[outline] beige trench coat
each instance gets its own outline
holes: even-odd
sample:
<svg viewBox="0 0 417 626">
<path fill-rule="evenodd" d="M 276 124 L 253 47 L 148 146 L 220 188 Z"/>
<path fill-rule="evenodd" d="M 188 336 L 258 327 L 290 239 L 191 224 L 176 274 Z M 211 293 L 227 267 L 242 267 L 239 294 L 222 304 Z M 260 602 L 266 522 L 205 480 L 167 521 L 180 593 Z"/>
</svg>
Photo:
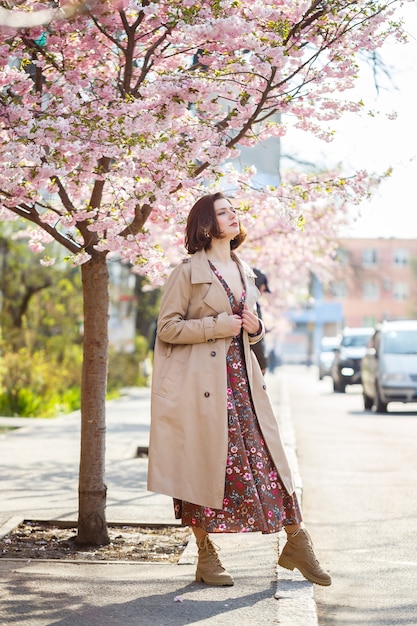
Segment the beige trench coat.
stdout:
<svg viewBox="0 0 417 626">
<path fill-rule="evenodd" d="M 148 473 L 148 490 L 197 504 L 221 510 L 223 503 L 228 441 L 226 356 L 232 337 L 230 316 L 232 310 L 225 290 L 210 268 L 205 251 L 200 251 L 188 258 L 173 270 L 167 282 L 161 303 L 155 347 L 152 385 L 151 420 Z M 250 342 L 256 342 L 264 336 L 264 328 L 257 338 L 250 338 L 247 332 L 243 332 L 244 349 L 249 382 L 256 414 L 267 446 L 285 487 L 291 495 L 294 491 L 293 478 L 261 371 L 255 356 L 250 349 Z M 256 288 L 252 270 L 234 254 L 244 280 L 247 306 L 253 310 L 260 292 Z"/>
</svg>

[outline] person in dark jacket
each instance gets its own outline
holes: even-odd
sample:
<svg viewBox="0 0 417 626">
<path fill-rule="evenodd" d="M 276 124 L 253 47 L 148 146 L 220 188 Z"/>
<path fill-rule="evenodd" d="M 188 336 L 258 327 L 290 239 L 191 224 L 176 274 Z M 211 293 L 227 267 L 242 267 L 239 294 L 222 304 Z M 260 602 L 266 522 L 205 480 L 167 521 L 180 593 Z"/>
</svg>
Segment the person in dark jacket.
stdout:
<svg viewBox="0 0 417 626">
<path fill-rule="evenodd" d="M 251 347 L 256 356 L 260 366 L 263 375 L 265 374 L 268 364 L 268 357 L 266 351 L 265 340 L 261 339 L 260 341 L 253 345 Z M 255 275 L 255 284 L 258 289 L 261 293 L 271 293 L 270 289 L 269 289 L 266 275 L 259 270 L 260 269 L 252 268 Z M 261 308 L 258 302 L 256 303 L 258 317 L 262 320 L 262 315 Z"/>
</svg>

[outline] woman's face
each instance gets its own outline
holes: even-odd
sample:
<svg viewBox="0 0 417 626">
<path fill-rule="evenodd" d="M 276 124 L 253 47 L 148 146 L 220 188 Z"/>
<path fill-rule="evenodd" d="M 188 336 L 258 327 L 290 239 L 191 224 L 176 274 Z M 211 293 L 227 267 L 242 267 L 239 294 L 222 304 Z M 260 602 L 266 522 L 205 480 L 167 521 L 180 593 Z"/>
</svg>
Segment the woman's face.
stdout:
<svg viewBox="0 0 417 626">
<path fill-rule="evenodd" d="M 234 239 L 239 234 L 240 230 L 239 218 L 236 210 L 227 199 L 219 199 L 214 201 L 214 208 L 219 229 L 222 238 Z"/>
</svg>

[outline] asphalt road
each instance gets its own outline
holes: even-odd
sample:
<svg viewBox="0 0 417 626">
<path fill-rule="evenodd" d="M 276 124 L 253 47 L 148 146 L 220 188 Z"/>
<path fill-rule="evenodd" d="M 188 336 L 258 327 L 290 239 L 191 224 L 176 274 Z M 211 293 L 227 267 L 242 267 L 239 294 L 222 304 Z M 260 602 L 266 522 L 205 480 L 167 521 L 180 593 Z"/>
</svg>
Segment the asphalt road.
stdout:
<svg viewBox="0 0 417 626">
<path fill-rule="evenodd" d="M 359 626 L 371 624 L 380 626 L 417 625 L 417 405 L 390 404 L 386 415 L 363 411 L 361 386 L 347 387 L 347 394 L 333 394 L 330 379 L 319 381 L 316 367 L 286 366 L 280 370 L 285 379 L 297 441 L 298 460 L 303 481 L 303 506 L 304 518 L 312 536 L 319 559 L 332 575 L 333 583 L 329 588 L 314 587 L 320 626 Z"/>
</svg>

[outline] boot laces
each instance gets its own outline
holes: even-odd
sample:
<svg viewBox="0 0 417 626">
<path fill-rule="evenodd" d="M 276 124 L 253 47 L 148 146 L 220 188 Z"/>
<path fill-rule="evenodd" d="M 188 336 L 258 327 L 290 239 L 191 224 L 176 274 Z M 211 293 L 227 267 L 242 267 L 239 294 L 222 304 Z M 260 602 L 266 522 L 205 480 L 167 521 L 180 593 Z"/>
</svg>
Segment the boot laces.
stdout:
<svg viewBox="0 0 417 626">
<path fill-rule="evenodd" d="M 217 551 L 221 550 L 218 546 L 211 541 L 208 535 L 207 535 L 197 543 L 198 550 L 206 550 L 210 556 L 219 566 L 223 567 L 220 561 Z"/>
</svg>

